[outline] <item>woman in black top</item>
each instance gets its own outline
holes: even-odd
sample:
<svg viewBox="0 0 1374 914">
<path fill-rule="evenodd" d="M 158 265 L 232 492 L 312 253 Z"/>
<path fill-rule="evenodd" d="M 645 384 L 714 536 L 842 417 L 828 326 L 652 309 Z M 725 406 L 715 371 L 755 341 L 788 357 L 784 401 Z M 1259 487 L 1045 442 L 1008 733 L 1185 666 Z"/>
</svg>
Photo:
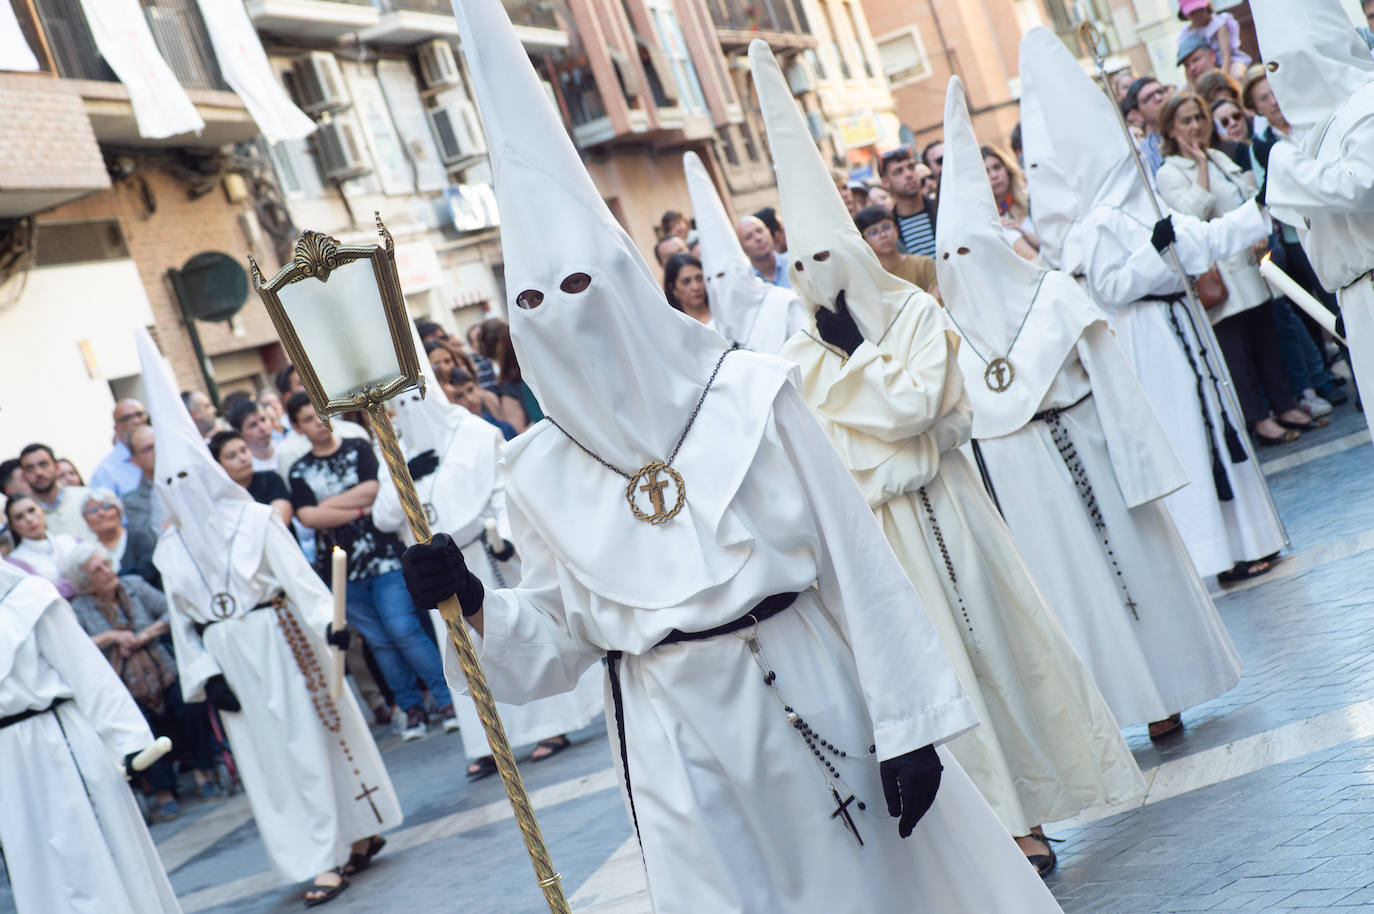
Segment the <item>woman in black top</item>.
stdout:
<svg viewBox="0 0 1374 914">
<path fill-rule="evenodd" d="M 225 470 L 232 480 L 247 490 L 256 502 L 272 506 L 279 514 L 290 531 L 293 511 L 289 490 L 279 474 L 274 472 L 253 470 L 251 452 L 241 435 L 234 431 L 223 431 L 216 434 L 210 439 L 209 446 L 212 456 Z"/>
</svg>

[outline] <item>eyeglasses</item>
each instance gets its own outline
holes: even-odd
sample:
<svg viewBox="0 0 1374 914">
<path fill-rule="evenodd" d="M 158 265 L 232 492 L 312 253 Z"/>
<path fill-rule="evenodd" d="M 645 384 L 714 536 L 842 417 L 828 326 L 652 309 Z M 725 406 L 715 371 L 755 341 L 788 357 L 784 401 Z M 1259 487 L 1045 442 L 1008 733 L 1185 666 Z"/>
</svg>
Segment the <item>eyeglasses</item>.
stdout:
<svg viewBox="0 0 1374 914">
<path fill-rule="evenodd" d="M 864 230 L 862 234 L 867 239 L 875 239 L 896 231 L 895 223 L 885 220 Z"/>
<path fill-rule="evenodd" d="M 103 511 L 109 510 L 114 511 L 118 511 L 119 507 L 112 504 L 100 504 L 88 507 L 82 509 L 82 514 L 88 516 L 93 516 Z"/>
</svg>

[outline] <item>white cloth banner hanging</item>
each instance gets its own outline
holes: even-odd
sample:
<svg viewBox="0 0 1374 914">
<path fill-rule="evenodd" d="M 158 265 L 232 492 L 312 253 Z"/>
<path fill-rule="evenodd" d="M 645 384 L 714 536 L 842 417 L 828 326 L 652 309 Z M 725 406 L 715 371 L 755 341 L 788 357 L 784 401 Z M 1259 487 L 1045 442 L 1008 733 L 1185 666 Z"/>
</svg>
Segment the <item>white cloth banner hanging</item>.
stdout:
<svg viewBox="0 0 1374 914">
<path fill-rule="evenodd" d="M 129 93 L 140 136 L 148 138 L 162 138 L 203 130 L 205 125 L 185 91 L 162 56 L 137 0 L 81 0 L 81 5 L 99 51 Z"/>
<path fill-rule="evenodd" d="M 198 5 L 225 80 L 238 95 L 266 138 L 271 142 L 303 139 L 316 130 L 317 125 L 293 103 L 273 71 L 257 34 L 242 3 L 222 0 L 198 0 Z"/>
<path fill-rule="evenodd" d="M 16 15 L 11 5 L 3 2 L 0 6 L 0 71 L 36 71 L 40 69 L 37 59 L 28 44 L 22 32 Z"/>
</svg>

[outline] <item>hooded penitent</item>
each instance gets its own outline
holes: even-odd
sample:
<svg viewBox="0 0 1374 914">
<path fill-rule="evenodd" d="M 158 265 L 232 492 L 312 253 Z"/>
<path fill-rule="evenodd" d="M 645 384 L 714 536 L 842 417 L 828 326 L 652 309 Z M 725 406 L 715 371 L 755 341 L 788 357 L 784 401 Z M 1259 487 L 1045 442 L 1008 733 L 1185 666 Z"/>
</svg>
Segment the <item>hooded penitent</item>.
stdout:
<svg viewBox="0 0 1374 914">
<path fill-rule="evenodd" d="M 727 338 L 757 351 L 776 352 L 789 334 L 789 323 L 801 324 L 801 306 L 794 292 L 765 281 L 755 273 L 707 170 L 695 152 L 684 152 L 684 168 L 694 216 L 701 243 L 701 257 L 712 317 Z"/>
<path fill-rule="evenodd" d="M 465 527 L 485 509 L 497 480 L 496 454 L 491 442 L 500 435 L 494 427 L 462 406 L 448 402 L 429 359 L 420 359 L 427 392 L 423 397 L 419 389 L 405 391 L 391 401 L 396 410 L 395 424 L 408 458 L 431 450 L 445 463 L 438 472 L 444 472 L 448 461 L 460 461 L 460 467 L 447 467 L 448 483 L 444 488 L 443 521 L 446 530 L 456 530 Z M 478 439 L 473 446 L 455 449 L 453 445 L 460 435 Z M 424 352 L 413 322 L 410 329 L 418 352 Z M 430 478 L 427 488 L 435 485 L 436 479 Z"/>
<path fill-rule="evenodd" d="M 965 342 L 958 352 L 973 410 L 973 433 L 976 438 L 998 437 L 1017 430 L 1032 418 L 1084 328 L 1102 319 L 1068 275 L 1048 271 L 1019 257 L 1006 242 L 979 145 L 968 114 L 962 81 L 956 76 L 950 79 L 946 100 L 944 130 L 945 154 L 937 232 L 936 271 L 948 316 Z"/>
<path fill-rule="evenodd" d="M 1135 154 L 1104 91 L 1093 82 L 1060 39 L 1047 28 L 1031 28 L 1020 44 L 1020 69 L 1023 82 L 1023 141 L 1032 211 L 1038 231 L 1043 221 L 1053 250 L 1058 250 L 1070 223 L 1097 206 L 1121 209 L 1151 227 L 1156 220 L 1149 196 L 1132 158 Z M 1072 273 L 1079 267 L 1074 252 L 1064 251 L 1062 268 Z"/>
<path fill-rule="evenodd" d="M 147 331 L 140 326 L 135 332 L 149 417 L 155 432 L 154 492 L 177 529 L 177 536 L 203 574 L 216 578 L 211 592 L 219 590 L 218 578 L 225 573 L 226 558 L 231 543 L 235 544 L 233 554 L 243 566 L 232 569 L 246 581 L 252 577 L 259 564 L 271 509 L 256 504 L 246 490 L 233 481 L 212 456 L 183 404 L 170 369 Z"/>
<path fill-rule="evenodd" d="M 541 424 L 508 444 L 505 452 L 510 501 L 583 584 L 601 595 L 644 608 L 668 607 L 733 575 L 748 557 L 754 540 L 730 506 L 756 451 L 781 379 L 774 365 L 762 367 L 740 352 L 721 362 L 726 347 L 717 333 L 669 307 L 656 277 L 596 191 L 499 0 L 466 0 L 454 6 L 461 40 L 484 123 L 500 212 L 512 338 L 524 377 L 557 429 Z M 649 526 L 633 516 L 626 496 L 648 503 L 616 471 L 633 474 L 654 461 L 667 461 L 682 440 L 673 465 L 684 481 L 685 507 L 668 521 Z M 709 396 L 734 404 L 733 410 L 695 409 L 718 362 L 722 367 Z M 626 574 L 625 569 L 655 569 L 654 574 Z M 678 493 L 670 488 L 664 495 L 671 506 Z"/>
<path fill-rule="evenodd" d="M 810 309 L 825 307 L 834 311 L 841 294 L 865 339 L 879 341 L 902 306 L 918 289 L 884 270 L 873 251 L 863 239 L 843 203 L 780 68 L 766 43 L 756 39 L 748 49 L 755 83 L 765 123 L 778 184 L 783 220 L 788 228 L 789 275 L 793 287 Z"/>
<path fill-rule="evenodd" d="M 1318 125 L 1360 88 L 1374 80 L 1374 60 L 1337 0 L 1304 0 L 1300 4 L 1288 0 L 1252 0 L 1251 6 L 1260 47 L 1274 94 L 1286 119 L 1295 126 L 1309 128 Z"/>
</svg>

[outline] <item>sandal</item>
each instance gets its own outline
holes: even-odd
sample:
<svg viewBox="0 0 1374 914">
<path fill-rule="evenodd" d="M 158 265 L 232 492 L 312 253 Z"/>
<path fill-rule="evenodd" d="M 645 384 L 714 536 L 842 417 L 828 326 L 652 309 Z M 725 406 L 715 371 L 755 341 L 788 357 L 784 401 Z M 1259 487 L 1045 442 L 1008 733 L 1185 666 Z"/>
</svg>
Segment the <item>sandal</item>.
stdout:
<svg viewBox="0 0 1374 914">
<path fill-rule="evenodd" d="M 470 764 L 467 769 L 467 778 L 471 781 L 476 781 L 487 777 L 497 772 L 497 767 L 493 756 L 488 755 L 479 758 Z"/>
<path fill-rule="evenodd" d="M 1314 418 L 1305 423 L 1292 422 L 1279 417 L 1275 417 L 1275 421 L 1285 429 L 1300 432 L 1310 432 L 1329 425 L 1329 419 L 1325 417 Z"/>
<path fill-rule="evenodd" d="M 1050 838 L 1042 834 L 1033 833 L 1029 836 L 1041 842 L 1046 849 L 1046 854 L 1029 854 L 1025 855 L 1028 862 L 1035 868 L 1037 875 L 1043 878 L 1053 871 L 1057 866 L 1057 857 L 1050 842 L 1057 842 L 1063 840 Z"/>
<path fill-rule="evenodd" d="M 369 839 L 369 843 L 366 851 L 362 853 L 351 853 L 348 861 L 342 868 L 342 875 L 351 876 L 361 872 L 369 867 L 373 858 L 384 848 L 387 842 L 385 838 L 375 834 Z"/>
<path fill-rule="evenodd" d="M 1149 723 L 1149 737 L 1153 742 L 1175 733 L 1183 729 L 1180 711 L 1163 720 Z"/>
<path fill-rule="evenodd" d="M 331 886 L 322 885 L 315 883 L 306 893 L 303 904 L 307 907 L 315 907 L 331 901 L 344 891 L 350 884 L 349 880 L 340 872 L 340 881 L 337 885 Z M 313 893 L 323 893 L 317 895 Z"/>
<path fill-rule="evenodd" d="M 1287 444 L 1297 440 L 1300 436 L 1299 426 L 1293 425 L 1285 425 L 1285 431 L 1278 437 L 1271 437 L 1261 434 L 1257 431 L 1252 432 L 1254 436 L 1262 446 L 1267 447 Z"/>
<path fill-rule="evenodd" d="M 530 758 L 530 762 L 540 762 L 553 757 L 571 746 L 571 742 L 566 735 L 560 735 L 555 737 L 539 741 Z M 542 755 L 537 754 L 542 749 L 548 750 L 546 754 Z"/>
<path fill-rule="evenodd" d="M 1268 572 L 1273 566 L 1269 558 L 1252 561 L 1239 561 L 1230 569 L 1217 575 L 1218 582 L 1223 585 L 1234 583 L 1256 577 Z"/>
</svg>

